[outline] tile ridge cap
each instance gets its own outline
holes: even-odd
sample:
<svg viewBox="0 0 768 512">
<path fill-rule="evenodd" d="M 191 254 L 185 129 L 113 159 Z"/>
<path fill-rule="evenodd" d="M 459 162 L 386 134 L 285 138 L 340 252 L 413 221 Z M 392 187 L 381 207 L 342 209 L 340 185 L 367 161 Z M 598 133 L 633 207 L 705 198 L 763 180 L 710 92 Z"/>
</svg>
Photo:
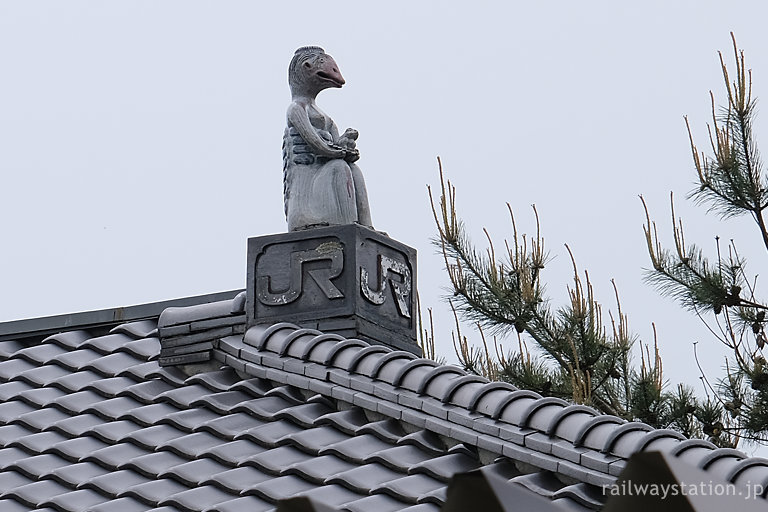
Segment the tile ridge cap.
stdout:
<svg viewBox="0 0 768 512">
<path fill-rule="evenodd" d="M 286 349 L 280 355 L 266 348 L 266 338 L 261 347 L 243 344 L 241 335 L 237 340 L 245 348 L 283 359 L 289 359 L 297 363 L 283 366 L 279 371 L 323 383 L 329 386 L 328 390 L 339 388 L 345 392 L 338 391 L 336 397 L 330 392 L 306 388 L 336 400 L 346 401 L 363 409 L 408 423 L 408 420 L 384 407 L 371 407 L 361 399 L 358 404 L 352 402 L 355 395 L 396 408 L 409 410 L 431 418 L 430 423 L 443 422 L 447 427 L 468 428 L 479 436 L 490 436 L 503 442 L 521 446 L 506 438 L 499 432 L 494 435 L 473 426 L 463 425 L 455 421 L 455 414 L 476 415 L 470 422 L 483 418 L 492 425 L 505 429 L 529 430 L 529 433 L 537 432 L 551 438 L 553 442 L 559 440 L 578 448 L 585 448 L 582 443 L 593 428 L 606 423 L 615 423 L 601 450 L 588 448 L 592 452 L 599 454 L 615 443 L 624 433 L 632 431 L 645 431 L 646 435 L 637 446 L 644 448 L 655 438 L 668 437 L 681 443 L 669 453 L 675 457 L 690 447 L 698 446 L 710 449 L 713 453 L 707 456 L 707 462 L 725 456 L 736 456 L 736 451 L 719 448 L 702 439 L 682 439 L 663 429 L 654 428 L 642 422 L 629 422 L 615 415 L 602 414 L 586 406 L 539 396 L 527 390 L 509 390 L 509 394 L 526 395 L 535 400 L 526 407 L 523 425 L 516 425 L 474 410 L 475 403 L 470 406 L 457 405 L 426 394 L 426 388 L 432 380 L 446 373 L 452 374 L 463 383 L 483 381 L 482 379 L 462 378 L 471 376 L 457 366 L 448 364 L 428 364 L 425 358 L 400 358 L 391 356 L 398 350 L 379 345 L 370 345 L 357 339 L 340 337 L 336 346 L 357 349 L 353 357 L 354 364 L 348 369 L 334 365 L 335 351 L 322 365 L 327 371 L 342 372 L 348 380 L 332 381 L 327 377 L 312 376 L 304 367 L 318 364 L 306 359 L 306 353 L 301 357 L 288 354 Z M 400 361 L 395 385 L 378 377 L 383 365 L 380 361 L 375 364 L 376 370 L 369 375 L 355 373 L 363 355 L 378 354 L 389 362 Z M 555 432 L 558 424 L 569 414 L 591 411 L 598 413 L 582 423 L 574 441 L 556 436 Z M 561 407 L 544 430 L 527 426 L 532 415 L 544 405 L 559 404 Z M 398 399 L 392 399 L 385 393 L 367 392 L 353 387 L 349 379 L 358 379 L 362 377 L 370 379 L 378 385 L 390 387 L 397 393 Z M 400 395 L 409 395 L 419 401 L 432 401 L 438 409 L 446 411 L 446 415 L 437 415 L 423 408 L 418 409 L 402 403 Z M 408 372 L 425 366 L 429 367 L 416 391 L 400 386 Z M 755 465 L 768 467 L 768 461 L 759 457 L 749 457 L 742 453 L 740 467 Z M 267 331 L 275 332 L 282 329 L 304 330 L 292 324 L 278 323 L 266 327 Z M 247 371 L 254 363 L 226 353 L 226 357 L 244 364 Z M 298 380 L 285 376 L 281 383 L 299 387 Z M 489 381 L 484 386 L 492 386 L 496 389 L 505 389 L 504 382 Z M 553 456 L 543 450 L 525 446 L 528 451 Z M 455 382 L 451 387 L 451 395 L 462 386 Z M 489 392 L 482 389 L 475 393 L 475 399 Z M 608 477 L 609 472 L 591 469 Z M 612 455 L 626 462 L 626 457 Z M 461 441 L 472 446 L 470 441 Z M 326 338 L 322 332 L 317 335 Z M 429 425 L 422 426 L 429 431 Z"/>
</svg>

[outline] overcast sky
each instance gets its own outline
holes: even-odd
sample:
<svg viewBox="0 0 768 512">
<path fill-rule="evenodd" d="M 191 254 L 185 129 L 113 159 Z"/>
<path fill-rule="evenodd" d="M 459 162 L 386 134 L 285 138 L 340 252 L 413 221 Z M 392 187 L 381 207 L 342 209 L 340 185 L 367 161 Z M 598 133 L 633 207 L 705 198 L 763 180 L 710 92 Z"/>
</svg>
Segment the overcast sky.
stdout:
<svg viewBox="0 0 768 512">
<path fill-rule="evenodd" d="M 563 2 L 426 2 L 351 3 L 219 1 L 0 1 L 0 6 L 0 234 L 0 321 L 135 304 L 244 287 L 246 238 L 284 231 L 280 148 L 289 98 L 287 65 L 297 46 L 322 45 L 337 61 L 348 85 L 321 94 L 318 103 L 340 126 L 359 129 L 360 166 L 366 176 L 375 227 L 419 250 L 419 288 L 423 305 L 435 308 L 441 353 L 451 355 L 449 311 L 440 298 L 447 281 L 429 240 L 435 233 L 425 185 L 438 185 L 436 156 L 441 155 L 446 172 L 459 189 L 459 209 L 478 244 L 485 226 L 500 241 L 510 233 L 505 203 L 513 205 L 520 230 L 534 230 L 530 205 L 536 203 L 552 261 L 544 275 L 556 304 L 564 301 L 571 268 L 563 243 L 569 243 L 582 269 L 588 268 L 598 296 L 613 308 L 610 278 L 616 278 L 634 332 L 651 340 L 651 322 L 656 322 L 667 378 L 698 384 L 691 346 L 697 339 L 708 349 L 705 364 L 717 374 L 721 352 L 695 318 L 642 282 L 642 269 L 649 266 L 642 231 L 644 217 L 637 194 L 644 194 L 669 241 L 668 194 L 674 191 L 691 240 L 712 249 L 714 235 L 735 239 L 757 273 L 767 261 L 747 218 L 722 224 L 684 201 L 695 179 L 682 115 L 688 114 L 700 143 L 705 144 L 710 89 L 723 98 L 717 50 L 730 51 L 730 31 L 734 31 L 753 71 L 757 97 L 768 91 L 768 59 L 765 30 L 766 8 L 737 2 Z"/>
</svg>

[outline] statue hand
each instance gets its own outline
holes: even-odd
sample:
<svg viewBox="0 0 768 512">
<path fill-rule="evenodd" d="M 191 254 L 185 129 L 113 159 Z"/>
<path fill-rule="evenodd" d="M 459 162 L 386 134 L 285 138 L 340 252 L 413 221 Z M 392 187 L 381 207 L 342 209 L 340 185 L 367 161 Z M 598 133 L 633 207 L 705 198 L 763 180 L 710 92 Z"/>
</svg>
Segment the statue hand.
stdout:
<svg viewBox="0 0 768 512">
<path fill-rule="evenodd" d="M 344 160 L 350 163 L 352 163 L 360 159 L 359 151 L 354 148 L 350 148 L 352 149 L 347 149 L 344 158 Z"/>
</svg>

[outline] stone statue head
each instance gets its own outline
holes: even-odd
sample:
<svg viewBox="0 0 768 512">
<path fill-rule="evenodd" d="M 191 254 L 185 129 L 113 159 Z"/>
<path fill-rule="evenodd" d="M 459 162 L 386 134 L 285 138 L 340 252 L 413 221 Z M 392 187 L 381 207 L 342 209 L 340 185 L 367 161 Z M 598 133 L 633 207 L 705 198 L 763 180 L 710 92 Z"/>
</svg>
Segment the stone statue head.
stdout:
<svg viewBox="0 0 768 512">
<path fill-rule="evenodd" d="M 290 63 L 288 73 L 288 80 L 293 96 L 304 95 L 314 97 L 321 91 L 328 88 L 341 88 L 345 82 L 333 58 L 320 47 L 316 46 L 305 46 L 297 49 Z"/>
</svg>

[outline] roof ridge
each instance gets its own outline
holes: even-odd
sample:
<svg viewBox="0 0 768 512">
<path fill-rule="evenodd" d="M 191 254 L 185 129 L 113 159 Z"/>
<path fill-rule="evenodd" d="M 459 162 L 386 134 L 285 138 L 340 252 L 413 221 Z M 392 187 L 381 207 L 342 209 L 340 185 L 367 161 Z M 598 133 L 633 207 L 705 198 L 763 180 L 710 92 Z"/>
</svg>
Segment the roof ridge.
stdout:
<svg viewBox="0 0 768 512">
<path fill-rule="evenodd" d="M 686 440 L 677 431 L 654 428 L 642 422 L 628 422 L 616 416 L 602 414 L 590 407 L 516 388 L 511 385 L 468 374 L 456 366 L 438 364 L 409 353 L 362 341 L 333 336 L 287 323 L 249 327 L 244 336 L 224 337 L 214 344 L 214 358 L 231 366 L 242 373 L 291 385 L 360 407 L 365 410 L 403 421 L 477 448 L 598 485 L 610 484 L 621 471 L 630 455 L 638 451 L 661 450 L 682 458 L 702 469 L 712 470 L 736 484 L 743 467 L 762 467 L 768 477 L 768 460 L 752 458 L 737 450 L 720 448 L 700 440 Z"/>
</svg>

